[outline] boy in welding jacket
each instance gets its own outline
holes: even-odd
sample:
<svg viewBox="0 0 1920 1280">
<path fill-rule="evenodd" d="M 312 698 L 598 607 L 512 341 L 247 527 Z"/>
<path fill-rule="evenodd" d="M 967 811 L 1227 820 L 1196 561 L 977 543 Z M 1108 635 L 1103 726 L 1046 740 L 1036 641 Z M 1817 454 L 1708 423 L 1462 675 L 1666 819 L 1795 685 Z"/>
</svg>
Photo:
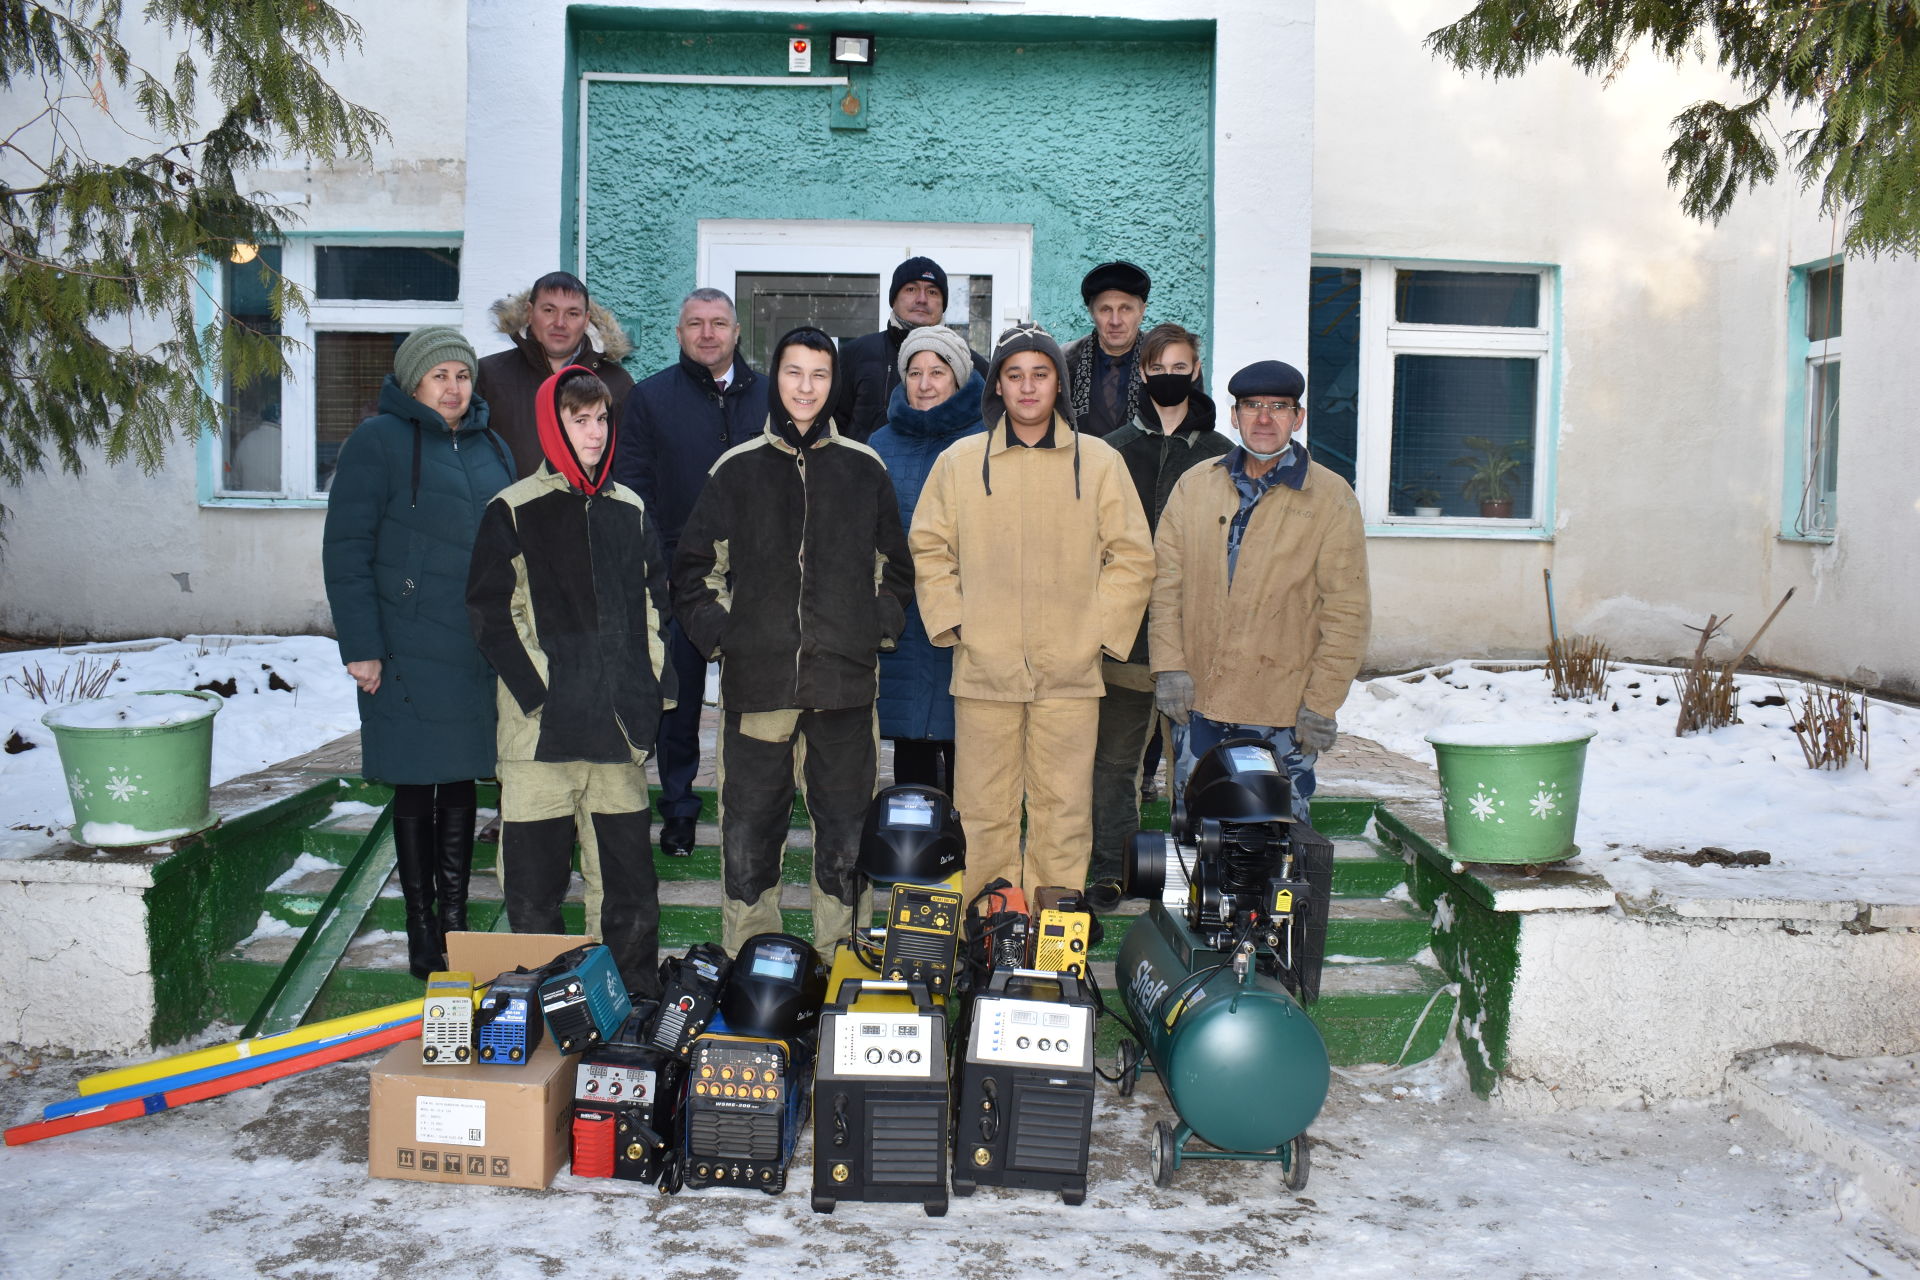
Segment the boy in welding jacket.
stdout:
<svg viewBox="0 0 1920 1280">
<path fill-rule="evenodd" d="M 645 760 L 654 748 L 661 713 L 675 705 L 674 676 L 666 657 L 666 573 L 653 524 L 637 494 L 611 479 L 615 438 L 608 425 L 610 390 L 591 370 L 571 365 L 545 381 L 535 396 L 536 429 L 545 460 L 535 473 L 497 494 L 484 513 L 473 553 L 466 599 L 476 642 L 497 673 L 497 746 L 502 822 L 498 870 L 513 931 L 565 933 L 561 907 L 569 886 L 576 837 L 585 886 L 585 930 L 607 944 L 635 998 L 658 997 L 658 882 L 651 855 Z"/>
</svg>

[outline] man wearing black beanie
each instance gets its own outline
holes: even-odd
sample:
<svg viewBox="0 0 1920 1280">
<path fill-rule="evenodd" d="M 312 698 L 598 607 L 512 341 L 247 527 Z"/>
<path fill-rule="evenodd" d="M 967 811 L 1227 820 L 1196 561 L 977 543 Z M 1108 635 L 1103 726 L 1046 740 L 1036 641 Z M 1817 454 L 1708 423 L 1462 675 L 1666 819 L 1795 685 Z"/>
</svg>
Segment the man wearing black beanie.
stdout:
<svg viewBox="0 0 1920 1280">
<path fill-rule="evenodd" d="M 839 354 L 843 374 L 833 417 L 840 432 L 854 440 L 865 441 L 885 420 L 893 389 L 899 384 L 898 359 L 901 343 L 911 329 L 942 323 L 950 290 L 946 272 L 937 262 L 921 255 L 903 261 L 894 271 L 888 295 L 891 311 L 885 329 L 844 343 Z M 978 352 L 972 352 L 972 366 L 984 376 L 988 365 Z"/>
</svg>

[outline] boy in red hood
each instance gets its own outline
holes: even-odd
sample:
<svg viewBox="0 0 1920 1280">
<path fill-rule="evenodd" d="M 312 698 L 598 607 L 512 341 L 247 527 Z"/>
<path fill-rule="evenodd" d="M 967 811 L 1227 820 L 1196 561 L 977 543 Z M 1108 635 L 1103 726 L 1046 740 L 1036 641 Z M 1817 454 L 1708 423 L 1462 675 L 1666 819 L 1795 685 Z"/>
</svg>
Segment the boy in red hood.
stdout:
<svg viewBox="0 0 1920 1280">
<path fill-rule="evenodd" d="M 653 749 L 661 712 L 675 703 L 672 668 L 666 661 L 666 571 L 651 521 L 638 495 L 610 478 L 615 439 L 608 426 L 609 388 L 588 369 L 569 365 L 540 386 L 535 405 L 538 437 L 545 460 L 536 473 L 498 493 L 485 511 L 471 561 L 467 600 L 476 641 L 498 676 L 498 760 L 502 823 L 498 870 L 513 931 L 565 933 L 562 912 L 577 835 L 585 887 L 585 930 L 609 945 L 631 992 L 645 999 L 658 996 L 658 893 L 649 837 L 650 817 L 643 763 Z"/>
</svg>

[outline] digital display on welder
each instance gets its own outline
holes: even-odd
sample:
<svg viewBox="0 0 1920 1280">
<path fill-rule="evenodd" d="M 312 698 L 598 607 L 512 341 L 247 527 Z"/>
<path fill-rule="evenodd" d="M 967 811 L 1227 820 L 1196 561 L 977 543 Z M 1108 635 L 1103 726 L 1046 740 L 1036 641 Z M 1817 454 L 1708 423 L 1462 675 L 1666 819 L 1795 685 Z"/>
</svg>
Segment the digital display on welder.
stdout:
<svg viewBox="0 0 1920 1280">
<path fill-rule="evenodd" d="M 924 797 L 908 795 L 889 799 L 887 809 L 887 821 L 890 826 L 932 829 L 935 824 L 935 816 L 932 804 Z"/>
<path fill-rule="evenodd" d="M 1066 929 L 1064 925 L 1059 924 L 1043 925 L 1043 934 L 1050 937 L 1057 937 L 1065 935 Z"/>
<path fill-rule="evenodd" d="M 1229 748 L 1227 752 L 1228 757 L 1237 772 L 1279 772 L 1270 749 L 1258 746 L 1246 745 Z"/>
</svg>

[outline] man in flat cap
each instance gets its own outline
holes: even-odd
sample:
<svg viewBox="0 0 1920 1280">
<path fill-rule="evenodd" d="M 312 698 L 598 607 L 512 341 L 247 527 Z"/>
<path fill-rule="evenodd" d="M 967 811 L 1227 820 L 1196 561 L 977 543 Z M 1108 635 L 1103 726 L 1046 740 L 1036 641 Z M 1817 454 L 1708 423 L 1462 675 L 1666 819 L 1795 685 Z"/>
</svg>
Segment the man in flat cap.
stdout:
<svg viewBox="0 0 1920 1280">
<path fill-rule="evenodd" d="M 1336 715 L 1363 660 L 1370 626 L 1370 599 L 1362 517 L 1355 494 L 1339 475 L 1309 459 L 1305 446 L 1291 439 L 1304 423 L 1302 373 L 1286 363 L 1268 359 L 1243 368 L 1230 379 L 1231 419 L 1242 441 L 1219 460 L 1190 469 L 1174 487 L 1156 530 L 1156 572 L 1149 626 L 1149 655 L 1158 709 L 1185 730 L 1176 765 L 1176 786 L 1183 785 L 1190 765 L 1226 737 L 1253 736 L 1273 742 L 1290 775 L 1294 815 L 1304 823 L 1315 786 L 1314 761 L 1336 741 Z"/>
<path fill-rule="evenodd" d="M 1081 292 L 1094 326 L 1092 332 L 1066 345 L 1064 353 L 1076 431 L 1103 437 L 1135 420 L 1140 406 L 1141 381 L 1138 375 L 1138 351 L 1141 326 L 1151 282 L 1147 272 L 1130 262 L 1114 261 L 1095 267 L 1083 278 Z"/>
<path fill-rule="evenodd" d="M 916 256 L 903 261 L 894 271 L 889 290 L 890 312 L 885 329 L 843 343 L 839 355 L 842 377 L 833 412 L 836 427 L 845 437 L 864 442 L 885 422 L 893 390 L 901 383 L 898 370 L 901 343 L 914 328 L 941 324 L 948 305 L 949 287 L 947 272 L 930 257 Z M 988 365 L 978 352 L 971 352 L 972 367 L 984 376 Z"/>
</svg>

